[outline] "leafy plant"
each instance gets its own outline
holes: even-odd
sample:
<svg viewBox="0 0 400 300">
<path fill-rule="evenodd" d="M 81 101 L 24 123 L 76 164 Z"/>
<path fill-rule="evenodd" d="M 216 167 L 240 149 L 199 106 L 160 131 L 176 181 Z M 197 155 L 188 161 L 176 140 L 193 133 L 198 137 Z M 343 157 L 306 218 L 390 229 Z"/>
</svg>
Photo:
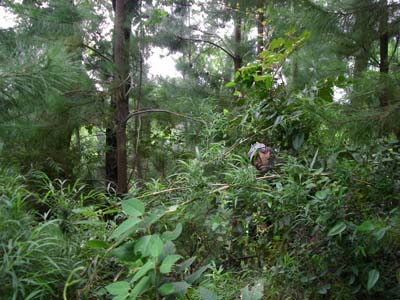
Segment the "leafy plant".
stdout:
<svg viewBox="0 0 400 300">
<path fill-rule="evenodd" d="M 208 268 L 208 266 L 202 266 L 193 272 L 189 272 L 193 267 L 195 256 L 183 261 L 183 257 L 177 254 L 175 244 L 172 242 L 179 237 L 182 231 L 182 226 L 179 222 L 173 231 L 158 231 L 154 232 L 152 230 L 163 215 L 177 208 L 172 207 L 164 212 L 156 210 L 146 213 L 144 203 L 134 198 L 128 199 L 122 201 L 122 209 L 129 218 L 119 225 L 110 236 L 110 240 L 115 240 L 118 246 L 112 251 L 112 255 L 116 257 L 122 262 L 126 263 L 129 269 L 131 276 L 124 280 L 117 281 L 110 284 L 105 287 L 108 292 L 113 296 L 113 300 L 133 299 L 174 299 L 183 297 L 189 294 L 191 289 L 195 287 L 201 276 Z M 203 289 L 204 299 L 210 299 L 205 295 L 210 295 Z"/>
<path fill-rule="evenodd" d="M 79 246 L 73 243 L 69 243 L 60 229 L 59 220 L 38 221 L 31 212 L 28 203 L 33 198 L 31 193 L 26 189 L 24 176 L 7 177 L 7 172 L 2 170 L 0 179 L 4 185 L 0 183 L 0 204 L 2 211 L 0 218 L 0 279 L 2 283 L 0 292 L 4 299 L 61 299 L 62 286 L 74 265 L 78 265 L 83 262 L 74 257 Z M 14 191 L 10 193 L 10 188 Z"/>
</svg>

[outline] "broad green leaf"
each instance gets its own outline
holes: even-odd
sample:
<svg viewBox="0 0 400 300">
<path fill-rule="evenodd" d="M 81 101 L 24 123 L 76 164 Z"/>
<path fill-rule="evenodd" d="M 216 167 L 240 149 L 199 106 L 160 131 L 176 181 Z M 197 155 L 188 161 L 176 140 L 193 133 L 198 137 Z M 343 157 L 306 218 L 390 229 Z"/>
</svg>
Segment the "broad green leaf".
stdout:
<svg viewBox="0 0 400 300">
<path fill-rule="evenodd" d="M 207 266 L 200 267 L 198 270 L 191 274 L 186 278 L 186 281 L 191 284 L 193 284 L 196 280 L 200 278 L 203 273 L 209 268 L 208 264 Z"/>
<path fill-rule="evenodd" d="M 175 291 L 174 287 L 172 283 L 163 283 L 165 284 L 161 285 L 159 289 L 158 288 L 159 293 L 163 296 L 166 296 L 171 294 L 175 292 Z"/>
<path fill-rule="evenodd" d="M 150 226 L 159 220 L 163 215 L 163 213 L 159 211 L 155 211 L 147 215 L 142 222 L 138 225 L 138 229 L 142 229 L 146 230 L 150 228 Z"/>
<path fill-rule="evenodd" d="M 121 295 L 118 295 L 111 299 L 114 300 L 126 300 L 129 295 L 130 294 L 125 294 Z"/>
<path fill-rule="evenodd" d="M 177 211 L 177 209 L 181 206 L 179 205 L 173 205 L 169 206 L 167 209 L 166 207 L 165 213 L 171 213 Z"/>
<path fill-rule="evenodd" d="M 170 241 L 168 241 L 164 243 L 163 249 L 160 256 L 159 255 L 159 260 L 162 261 L 166 257 L 168 256 L 176 253 L 176 248 L 174 243 Z"/>
<path fill-rule="evenodd" d="M 176 272 L 179 273 L 183 271 L 184 271 L 191 266 L 194 261 L 195 261 L 196 257 L 194 257 L 196 256 L 192 257 L 186 260 L 178 265 L 177 266 Z"/>
<path fill-rule="evenodd" d="M 379 271 L 375 269 L 371 270 L 370 270 L 368 274 L 367 288 L 369 292 L 372 288 L 373 288 L 379 279 L 380 275 Z"/>
<path fill-rule="evenodd" d="M 168 255 L 163 261 L 160 268 L 160 272 L 164 274 L 171 272 L 172 266 L 181 258 L 183 258 L 179 255 Z"/>
<path fill-rule="evenodd" d="M 136 300 L 138 295 L 139 295 L 143 294 L 146 290 L 148 286 L 148 284 L 150 277 L 148 276 L 144 277 L 135 285 L 135 286 L 131 292 L 130 296 L 130 300 Z"/>
<path fill-rule="evenodd" d="M 300 149 L 304 143 L 304 133 L 301 133 L 297 134 L 294 138 L 292 142 L 293 146 L 293 148 L 296 150 L 300 150 Z"/>
<path fill-rule="evenodd" d="M 150 260 L 145 264 L 140 268 L 140 269 L 135 275 L 132 280 L 132 282 L 135 282 L 145 275 L 150 270 L 154 269 L 155 263 L 155 262 Z"/>
<path fill-rule="evenodd" d="M 378 230 L 373 233 L 374 236 L 378 241 L 382 239 L 384 236 L 386 232 L 390 227 L 386 227 L 382 228 Z"/>
<path fill-rule="evenodd" d="M 317 191 L 315 195 L 319 200 L 323 200 L 328 198 L 328 196 L 332 193 L 330 189 L 328 188 L 329 189 L 320 190 L 322 191 Z"/>
<path fill-rule="evenodd" d="M 174 288 L 174 293 L 182 297 L 187 293 L 188 288 L 192 287 L 191 286 L 191 285 L 184 281 L 180 281 L 182 282 L 173 282 L 172 284 Z"/>
<path fill-rule="evenodd" d="M 136 217 L 130 217 L 129 219 L 125 221 L 117 227 L 110 237 L 110 239 L 120 238 L 122 236 L 129 233 L 134 231 L 137 224 L 140 223 L 140 219 L 139 219 Z"/>
<path fill-rule="evenodd" d="M 181 223 L 178 223 L 174 231 L 167 231 L 162 234 L 161 238 L 165 241 L 169 240 L 172 241 L 178 238 L 180 235 L 182 231 L 182 227 Z"/>
<path fill-rule="evenodd" d="M 270 75 L 257 75 L 259 76 L 255 76 L 254 79 L 255 82 L 262 81 L 266 80 L 269 76 L 270 78 Z"/>
<path fill-rule="evenodd" d="M 130 288 L 130 284 L 128 282 L 124 281 L 120 281 L 109 284 L 105 287 L 108 292 L 113 295 L 124 295 L 125 293 L 127 296 Z"/>
<path fill-rule="evenodd" d="M 357 230 L 363 232 L 372 231 L 375 227 L 373 223 L 372 224 L 371 220 L 367 220 L 365 221 L 361 224 L 358 227 L 357 225 Z"/>
<path fill-rule="evenodd" d="M 234 82 L 230 82 L 226 84 L 225 87 L 227 88 L 231 88 L 236 86 L 236 83 Z"/>
<path fill-rule="evenodd" d="M 124 261 L 135 261 L 137 257 L 136 256 L 134 252 L 134 242 L 126 242 L 121 246 L 115 249 L 111 252 L 111 254 L 119 259 L 119 260 Z"/>
<path fill-rule="evenodd" d="M 122 209 L 129 215 L 133 217 L 137 217 L 142 216 L 145 210 L 144 204 L 140 201 L 136 199 L 130 199 L 122 202 Z"/>
<path fill-rule="evenodd" d="M 325 295 L 329 292 L 328 291 L 331 287 L 331 285 L 329 284 L 327 284 L 323 286 L 318 289 L 318 293 L 324 295 Z"/>
<path fill-rule="evenodd" d="M 246 300 L 261 300 L 264 294 L 264 287 L 262 283 L 258 283 L 251 289 L 249 289 L 249 286 L 244 287 L 246 288 L 241 289 L 241 299 Z"/>
<path fill-rule="evenodd" d="M 265 80 L 265 87 L 267 90 L 271 89 L 273 82 L 273 78 L 272 76 L 268 76 Z"/>
<path fill-rule="evenodd" d="M 155 235 L 149 235 L 141 237 L 136 243 L 135 246 L 135 252 L 140 252 L 143 256 L 148 257 L 146 256 L 158 257 L 161 253 L 164 245 L 159 235 L 157 234 L 153 234 Z"/>
<path fill-rule="evenodd" d="M 275 39 L 271 41 L 269 48 L 270 51 L 274 51 L 274 50 L 279 48 L 283 46 L 285 44 L 285 40 L 282 38 L 277 38 L 279 39 Z"/>
<path fill-rule="evenodd" d="M 203 287 L 200 287 L 199 289 L 201 297 L 201 300 L 217 300 L 221 298 L 209 290 Z"/>
<path fill-rule="evenodd" d="M 339 222 L 328 232 L 328 236 L 334 236 L 342 233 L 347 227 L 347 225 L 343 222 Z"/>
<path fill-rule="evenodd" d="M 88 248 L 97 249 L 99 248 L 106 249 L 110 247 L 110 244 L 104 241 L 98 240 L 89 240 L 87 243 Z"/>
<path fill-rule="evenodd" d="M 108 209 L 110 210 L 106 210 L 102 212 L 102 215 L 106 215 L 119 213 L 121 211 L 118 209 Z"/>
</svg>

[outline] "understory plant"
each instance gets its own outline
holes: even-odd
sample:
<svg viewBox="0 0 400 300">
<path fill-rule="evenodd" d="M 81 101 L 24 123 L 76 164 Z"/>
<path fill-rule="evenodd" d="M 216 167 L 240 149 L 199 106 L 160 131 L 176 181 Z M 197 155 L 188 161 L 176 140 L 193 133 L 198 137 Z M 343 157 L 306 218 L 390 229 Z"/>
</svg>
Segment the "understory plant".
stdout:
<svg viewBox="0 0 400 300">
<path fill-rule="evenodd" d="M 61 229 L 59 220 L 38 220 L 34 211 L 30 210 L 30 202 L 34 199 L 33 194 L 29 192 L 25 184 L 25 178 L 13 171 L 1 169 L 0 200 L 1 211 L 0 218 L 0 279 L 2 283 L 0 290 L 3 299 L 60 299 L 62 296 L 63 284 L 66 280 L 70 272 L 80 261 L 73 257 L 76 252 L 76 244 L 68 242 Z"/>
<path fill-rule="evenodd" d="M 188 299 L 194 293 L 203 273 L 208 269 L 209 265 L 199 266 L 195 263 L 196 257 L 185 259 L 178 253 L 174 242 L 182 233 L 182 224 L 178 223 L 173 231 L 166 230 L 160 220 L 164 215 L 172 213 L 176 210 L 178 206 L 172 206 L 165 209 L 154 209 L 146 212 L 144 203 L 133 197 L 122 201 L 122 208 L 127 217 L 112 233 L 108 240 L 114 240 L 112 255 L 128 267 L 127 273 L 124 280 L 116 280 L 104 288 L 112 295 L 112 300 L 159 299 Z M 203 300 L 218 299 L 212 292 L 203 287 L 200 291 Z"/>
</svg>

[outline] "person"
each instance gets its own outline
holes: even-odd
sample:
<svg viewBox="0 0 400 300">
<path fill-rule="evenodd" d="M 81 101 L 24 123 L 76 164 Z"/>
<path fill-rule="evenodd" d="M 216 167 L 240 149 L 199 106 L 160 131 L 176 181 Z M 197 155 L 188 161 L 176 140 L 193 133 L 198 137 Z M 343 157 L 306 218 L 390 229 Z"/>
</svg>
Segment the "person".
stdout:
<svg viewBox="0 0 400 300">
<path fill-rule="evenodd" d="M 265 144 L 256 142 L 256 143 L 252 145 L 248 153 L 251 162 L 260 172 L 264 173 L 270 169 L 274 166 L 274 157 L 272 148 L 266 146 Z"/>
</svg>

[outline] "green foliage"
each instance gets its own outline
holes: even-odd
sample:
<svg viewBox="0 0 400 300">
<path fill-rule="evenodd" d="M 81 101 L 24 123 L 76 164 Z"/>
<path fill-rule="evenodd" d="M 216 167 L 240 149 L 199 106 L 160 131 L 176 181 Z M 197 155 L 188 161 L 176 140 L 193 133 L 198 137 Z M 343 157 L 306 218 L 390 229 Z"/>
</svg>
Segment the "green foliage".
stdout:
<svg viewBox="0 0 400 300">
<path fill-rule="evenodd" d="M 377 72 L 382 38 L 381 23 L 386 7 L 369 1 L 271 1 L 260 9 L 259 1 L 143 1 L 132 26 L 139 31 L 131 39 L 142 49 L 132 51 L 130 88 L 137 97 L 134 109 L 149 107 L 171 110 L 172 114 L 141 114 L 127 124 L 129 163 L 132 167 L 131 194 L 117 197 L 109 188 L 94 189 L 95 182 L 103 183 L 104 175 L 98 172 L 105 151 L 102 131 L 113 123 L 112 110 L 102 111 L 111 99 L 112 49 L 106 26 L 112 8 L 110 2 L 40 0 L 19 2 L 2 1 L 20 16 L 17 29 L 0 30 L 2 41 L 0 49 L 0 141 L 2 166 L 14 162 L 29 174 L 22 176 L 8 166 L 0 171 L 0 265 L 1 295 L 8 299 L 191 299 L 195 300 L 242 299 L 397 299 L 399 294 L 400 204 L 399 106 L 397 41 L 398 29 L 389 28 L 389 70 Z M 169 46 L 169 51 L 184 53 L 177 62 L 184 78 L 166 79 L 147 79 L 142 63 L 151 44 Z M 256 140 L 275 149 L 277 164 L 268 173 L 259 174 L 245 155 Z M 250 33 L 256 27 L 256 11 L 264 13 L 265 46 L 256 60 Z M 228 32 L 241 19 L 242 42 L 238 43 Z M 244 61 L 243 67 L 232 75 L 231 64 L 237 54 Z M 389 12 L 390 27 L 398 23 L 398 7 L 394 4 Z M 381 105 L 382 96 L 388 96 L 388 106 Z M 357 5 L 374 9 L 362 12 Z M 94 110 L 93 99 L 101 99 Z M 73 179 L 75 174 L 86 179 Z"/>
<path fill-rule="evenodd" d="M 0 218 L 0 278 L 2 283 L 0 291 L 4 299 L 61 299 L 60 283 L 65 282 L 72 267 L 82 262 L 74 259 L 74 253 L 76 249 L 76 245 L 69 243 L 61 231 L 58 219 L 51 220 L 37 221 L 29 210 L 29 202 L 33 196 L 24 185 L 24 177 L 16 176 L 17 180 L 14 179 L 15 174 L 1 169 L 0 199 L 2 211 Z"/>
<path fill-rule="evenodd" d="M 243 300 L 261 300 L 263 296 L 263 292 L 264 288 L 263 283 L 259 283 L 252 288 L 250 288 L 247 286 L 241 290 L 242 294 L 241 297 Z"/>
<path fill-rule="evenodd" d="M 72 173 L 73 167 L 77 159 L 77 151 L 69 146 L 74 131 L 83 123 L 83 114 L 93 102 L 91 81 L 82 67 L 81 56 L 79 49 L 82 32 L 77 26 L 81 20 L 72 4 L 64 1 L 51 1 L 42 7 L 33 4 L 25 5 L 14 3 L 8 3 L 14 12 L 25 16 L 19 20 L 19 30 L 9 31 L 1 30 L 0 34 L 5 42 L 0 46 L 0 59 L 1 63 L 0 76 L 1 117 L 0 128 L 0 137 L 3 143 L 2 152 L 2 159 L 14 162 L 22 167 L 25 172 L 34 164 L 36 169 L 43 169 L 53 178 L 61 174 L 65 176 Z"/>
<path fill-rule="evenodd" d="M 184 258 L 180 255 L 176 254 L 176 245 L 172 242 L 179 237 L 182 231 L 182 226 L 179 222 L 173 231 L 168 231 L 153 233 L 151 228 L 159 228 L 159 219 L 171 210 L 161 211 L 157 210 L 146 212 L 144 203 L 132 197 L 122 201 L 122 208 L 124 213 L 128 215 L 128 219 L 118 226 L 111 235 L 110 238 L 116 240 L 115 248 L 111 254 L 116 257 L 122 262 L 127 263 L 129 276 L 125 281 L 121 281 L 113 282 L 104 288 L 112 295 L 114 300 L 121 299 L 172 299 L 182 298 L 188 294 L 208 268 L 208 266 L 201 267 L 195 271 L 190 273 L 189 270 L 196 257 L 192 257 L 178 264 L 177 262 Z M 202 289 L 204 296 L 209 294 L 205 288 Z M 205 296 L 201 299 L 210 299 Z M 135 237 L 132 241 L 131 237 Z"/>
</svg>

